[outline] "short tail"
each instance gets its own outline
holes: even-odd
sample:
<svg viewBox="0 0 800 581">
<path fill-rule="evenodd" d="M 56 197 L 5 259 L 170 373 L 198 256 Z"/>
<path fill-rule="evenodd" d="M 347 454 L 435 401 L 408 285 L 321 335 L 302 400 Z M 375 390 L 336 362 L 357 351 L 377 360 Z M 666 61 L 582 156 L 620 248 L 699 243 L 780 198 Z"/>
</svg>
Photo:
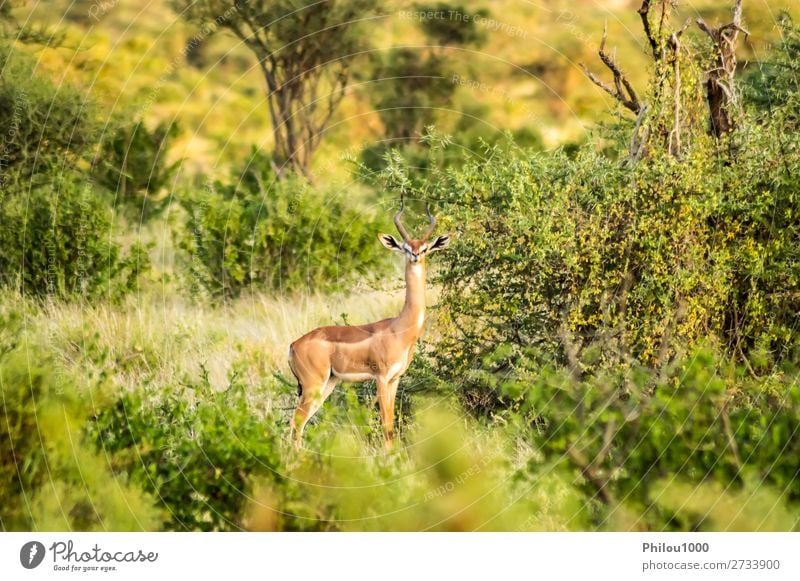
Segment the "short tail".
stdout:
<svg viewBox="0 0 800 581">
<path fill-rule="evenodd" d="M 288 358 L 289 366 L 292 372 L 296 379 L 298 386 L 297 393 L 298 397 L 302 397 L 302 393 L 303 389 L 299 377 L 295 371 L 293 363 L 294 357 L 294 352 L 293 345 L 289 345 Z"/>
</svg>

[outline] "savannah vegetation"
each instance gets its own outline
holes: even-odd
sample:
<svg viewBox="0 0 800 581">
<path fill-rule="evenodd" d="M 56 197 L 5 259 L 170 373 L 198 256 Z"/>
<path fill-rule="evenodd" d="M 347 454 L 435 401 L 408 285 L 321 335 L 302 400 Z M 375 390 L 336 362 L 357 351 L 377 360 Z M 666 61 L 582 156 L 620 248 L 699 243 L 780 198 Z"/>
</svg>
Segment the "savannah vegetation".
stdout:
<svg viewBox="0 0 800 581">
<path fill-rule="evenodd" d="M 551 2 L 546 9 L 525 3 L 472 1 L 435 3 L 166 1 L 150 3 L 57 0 L 0 4 L 0 530 L 659 530 L 797 530 L 800 525 L 800 261 L 800 13 L 795 3 L 624 1 L 602 11 L 592 2 Z M 430 260 L 427 330 L 398 392 L 397 445 L 385 454 L 373 386 L 341 384 L 305 431 L 303 450 L 294 451 L 287 428 L 298 394 L 286 361 L 287 344 L 320 324 L 362 324 L 398 314 L 403 300 L 402 269 L 376 238 L 390 226 L 402 192 L 410 228 L 422 227 L 428 202 L 453 243 Z"/>
</svg>

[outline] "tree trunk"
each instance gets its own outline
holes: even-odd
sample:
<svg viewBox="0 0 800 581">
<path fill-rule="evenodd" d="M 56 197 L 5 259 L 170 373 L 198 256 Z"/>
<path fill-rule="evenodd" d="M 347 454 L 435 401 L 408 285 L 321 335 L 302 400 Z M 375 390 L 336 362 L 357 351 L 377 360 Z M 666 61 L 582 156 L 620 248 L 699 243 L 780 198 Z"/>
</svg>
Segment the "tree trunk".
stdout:
<svg viewBox="0 0 800 581">
<path fill-rule="evenodd" d="M 726 108 L 727 102 L 725 93 L 719 83 L 719 79 L 711 76 L 706 82 L 706 89 L 707 99 L 710 111 L 711 129 L 713 135 L 718 138 L 732 130 L 733 126 Z"/>
</svg>

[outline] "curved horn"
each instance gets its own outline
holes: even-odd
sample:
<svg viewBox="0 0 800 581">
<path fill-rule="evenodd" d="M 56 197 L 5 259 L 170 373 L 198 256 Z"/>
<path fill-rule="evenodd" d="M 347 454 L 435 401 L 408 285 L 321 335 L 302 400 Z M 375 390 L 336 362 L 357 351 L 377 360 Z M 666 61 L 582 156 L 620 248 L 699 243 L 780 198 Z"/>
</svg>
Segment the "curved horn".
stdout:
<svg viewBox="0 0 800 581">
<path fill-rule="evenodd" d="M 401 207 L 399 211 L 395 214 L 394 219 L 394 223 L 398 231 L 403 238 L 405 242 L 409 242 L 411 239 L 408 233 L 402 224 L 400 220 L 402 215 L 404 211 L 404 201 L 401 197 Z"/>
<path fill-rule="evenodd" d="M 427 204 L 426 205 L 426 212 L 430 223 L 428 228 L 421 240 L 427 240 L 432 234 L 435 228 L 437 223 L 435 217 L 431 213 Z"/>
</svg>

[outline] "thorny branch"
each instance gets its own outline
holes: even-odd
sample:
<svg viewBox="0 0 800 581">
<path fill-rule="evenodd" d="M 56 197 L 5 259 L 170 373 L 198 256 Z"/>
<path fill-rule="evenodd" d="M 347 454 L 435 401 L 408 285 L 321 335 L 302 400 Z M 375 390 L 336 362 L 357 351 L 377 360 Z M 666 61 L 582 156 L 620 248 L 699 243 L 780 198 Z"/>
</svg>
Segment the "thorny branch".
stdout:
<svg viewBox="0 0 800 581">
<path fill-rule="evenodd" d="M 613 88 L 609 85 L 601 80 L 595 75 L 582 63 L 580 65 L 591 81 L 601 88 L 618 101 L 625 107 L 637 115 L 641 111 L 642 107 L 637 94 L 633 87 L 619 67 L 616 62 L 615 54 L 610 54 L 605 51 L 608 32 L 607 24 L 606 24 L 598 53 L 601 60 L 608 69 L 612 72 L 614 84 Z"/>
<path fill-rule="evenodd" d="M 649 20 L 649 13 L 651 5 L 651 0 L 644 0 L 642 5 L 638 10 L 639 15 L 640 15 L 645 33 L 652 50 L 655 59 L 661 59 L 661 51 L 657 40 L 652 30 Z"/>
</svg>

